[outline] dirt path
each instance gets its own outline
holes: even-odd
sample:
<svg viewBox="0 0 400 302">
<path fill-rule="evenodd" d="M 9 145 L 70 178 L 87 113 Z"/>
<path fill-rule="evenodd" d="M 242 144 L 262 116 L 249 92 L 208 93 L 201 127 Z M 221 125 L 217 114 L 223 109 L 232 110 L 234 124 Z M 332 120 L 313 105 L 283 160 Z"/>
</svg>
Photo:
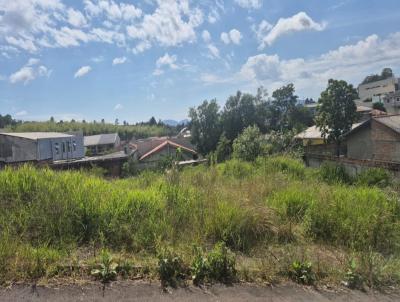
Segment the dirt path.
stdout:
<svg viewBox="0 0 400 302">
<path fill-rule="evenodd" d="M 359 291 L 341 290 L 339 292 L 319 291 L 313 289 L 301 287 L 293 284 L 281 285 L 273 288 L 265 286 L 249 285 L 236 285 L 232 287 L 228 287 L 220 285 L 216 285 L 206 289 L 202 289 L 190 286 L 190 287 L 173 290 L 169 293 L 162 292 L 159 283 L 131 282 L 120 282 L 109 285 L 103 298 L 100 286 L 96 284 L 81 286 L 74 285 L 48 288 L 46 287 L 38 287 L 36 293 L 32 293 L 32 289 L 28 286 L 15 286 L 10 289 L 0 289 L 0 301 L 26 302 L 31 301 L 49 301 L 53 302 L 76 301 L 107 301 L 111 302 L 122 301 L 233 301 L 302 302 L 319 301 L 317 302 L 334 301 L 342 302 L 349 301 L 369 302 L 376 301 L 384 302 L 389 301 L 400 301 L 400 292 L 387 294 L 372 292 L 367 294 Z"/>
</svg>

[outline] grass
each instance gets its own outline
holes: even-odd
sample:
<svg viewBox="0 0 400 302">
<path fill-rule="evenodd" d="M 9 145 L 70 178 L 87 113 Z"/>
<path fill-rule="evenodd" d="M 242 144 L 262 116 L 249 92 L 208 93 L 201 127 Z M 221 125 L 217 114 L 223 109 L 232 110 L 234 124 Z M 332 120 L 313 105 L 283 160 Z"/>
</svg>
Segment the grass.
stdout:
<svg viewBox="0 0 400 302">
<path fill-rule="evenodd" d="M 16 169 L 6 168 L 0 174 L 0 282 L 45 280 L 72 275 L 90 279 L 90 271 L 84 267 L 95 265 L 101 250 L 108 249 L 120 264 L 116 271 L 128 278 L 138 276 L 156 276 L 159 269 L 157 258 L 161 250 L 172 249 L 179 255 L 184 267 L 189 267 L 199 256 L 193 249 L 194 244 L 205 252 L 211 252 L 215 245 L 224 244 L 236 257 L 237 276 L 240 280 L 273 282 L 290 277 L 294 262 L 310 264 L 318 282 L 329 282 L 339 284 L 348 277 L 349 259 L 354 259 L 358 265 L 356 274 L 370 286 L 392 285 L 399 283 L 400 213 L 398 195 L 394 189 L 365 186 L 366 180 L 352 185 L 332 181 L 328 174 L 326 182 L 316 170 L 306 168 L 298 159 L 279 157 L 261 158 L 251 164 L 232 160 L 216 166 L 202 166 L 164 173 L 145 172 L 137 177 L 119 180 L 108 180 L 84 172 L 72 171 L 57 172 L 46 169 L 37 169 L 27 165 Z"/>
</svg>

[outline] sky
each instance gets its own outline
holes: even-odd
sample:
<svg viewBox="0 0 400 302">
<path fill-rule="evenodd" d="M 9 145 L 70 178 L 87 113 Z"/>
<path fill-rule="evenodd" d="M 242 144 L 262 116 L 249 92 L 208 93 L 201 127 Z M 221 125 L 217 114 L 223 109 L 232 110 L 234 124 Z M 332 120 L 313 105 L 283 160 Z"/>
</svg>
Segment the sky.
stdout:
<svg viewBox="0 0 400 302">
<path fill-rule="evenodd" d="M 227 98 L 238 90 L 254 93 L 259 86 L 264 86 L 270 94 L 279 86 L 294 83 L 299 98 L 313 97 L 317 99 L 330 78 L 342 79 L 357 86 L 367 74 L 378 73 L 385 67 L 390 67 L 400 76 L 400 8 L 398 0 L 192 0 L 0 0 L 0 114 L 8 113 L 21 120 L 48 120 L 51 115 L 57 120 L 104 120 L 112 122 L 117 118 L 131 123 L 146 120 L 153 116 L 159 119 L 186 119 L 189 108 L 198 105 L 204 100 L 217 99 L 222 107 Z"/>
</svg>

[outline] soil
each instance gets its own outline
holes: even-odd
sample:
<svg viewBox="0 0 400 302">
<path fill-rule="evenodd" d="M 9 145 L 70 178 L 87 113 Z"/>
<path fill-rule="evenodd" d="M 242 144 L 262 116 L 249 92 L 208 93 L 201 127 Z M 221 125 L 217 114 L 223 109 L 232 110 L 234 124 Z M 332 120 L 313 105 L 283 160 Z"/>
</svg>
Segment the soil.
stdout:
<svg viewBox="0 0 400 302">
<path fill-rule="evenodd" d="M 319 301 L 317 302 L 334 301 L 340 302 L 351 301 L 367 302 L 378 301 L 382 302 L 391 301 L 400 301 L 400 291 L 380 292 L 371 291 L 365 292 L 354 290 L 343 289 L 331 290 L 324 289 L 320 290 L 308 287 L 302 287 L 295 284 L 283 284 L 275 287 L 250 284 L 240 284 L 232 286 L 214 285 L 210 287 L 202 288 L 191 286 L 183 288 L 163 290 L 157 282 L 152 283 L 141 281 L 139 282 L 127 281 L 125 282 L 117 282 L 107 285 L 103 296 L 102 288 L 101 284 L 72 285 L 54 286 L 49 287 L 37 286 L 34 291 L 30 285 L 15 285 L 9 288 L 0 288 L 0 301 L 13 301 L 17 302 L 40 301 L 58 302 L 71 301 L 103 301 L 107 302 L 126 301 L 235 301 L 302 302 Z"/>
</svg>

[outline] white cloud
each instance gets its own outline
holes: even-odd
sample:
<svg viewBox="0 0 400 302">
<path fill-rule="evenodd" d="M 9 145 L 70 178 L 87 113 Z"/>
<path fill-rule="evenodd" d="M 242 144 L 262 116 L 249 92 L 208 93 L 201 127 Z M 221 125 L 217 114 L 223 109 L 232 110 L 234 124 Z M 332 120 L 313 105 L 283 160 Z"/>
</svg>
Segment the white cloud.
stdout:
<svg viewBox="0 0 400 302">
<path fill-rule="evenodd" d="M 295 32 L 310 30 L 321 31 L 325 29 L 326 25 L 325 23 L 318 23 L 314 21 L 304 12 L 300 12 L 288 18 L 280 18 L 276 24 L 271 29 L 267 21 L 262 21 L 259 26 L 257 33 L 259 39 L 260 45 L 260 49 L 262 49 L 266 46 L 273 44 L 280 36 Z"/>
<path fill-rule="evenodd" d="M 232 43 L 237 45 L 240 44 L 240 39 L 241 41 L 242 36 L 239 30 L 235 29 L 233 29 L 228 32 L 230 33 L 222 32 L 220 37 L 222 41 L 226 44 Z"/>
<path fill-rule="evenodd" d="M 104 61 L 104 57 L 100 55 L 101 56 L 92 57 L 91 60 L 92 62 L 99 63 Z"/>
<path fill-rule="evenodd" d="M 23 110 L 18 112 L 16 112 L 15 115 L 16 116 L 18 117 L 25 116 L 29 113 L 25 110 Z"/>
<path fill-rule="evenodd" d="M 175 55 L 170 56 L 167 52 L 165 55 L 157 59 L 156 64 L 156 69 L 153 73 L 153 75 L 160 75 L 164 73 L 163 67 L 168 67 L 171 69 L 179 69 L 180 67 L 176 64 L 177 58 L 177 56 Z"/>
<path fill-rule="evenodd" d="M 379 72 L 383 68 L 389 66 L 393 68 L 400 68 L 400 32 L 398 32 L 381 39 L 378 35 L 372 35 L 354 44 L 346 45 L 316 57 L 307 59 L 301 58 L 286 60 L 281 59 L 278 55 L 261 54 L 249 57 L 236 74 L 232 78 L 224 77 L 220 77 L 210 74 L 201 77 L 202 81 L 207 84 L 229 81 L 238 85 L 242 84 L 251 85 L 253 90 L 260 85 L 268 86 L 271 90 L 283 85 L 292 82 L 300 94 L 310 97 L 317 97 L 320 93 L 326 87 L 328 79 L 332 78 L 345 80 L 356 85 L 363 80 L 366 75 Z"/>
<path fill-rule="evenodd" d="M 220 56 L 219 49 L 215 46 L 213 44 L 209 44 L 208 46 L 207 44 L 207 47 L 211 54 L 212 55 L 211 58 L 219 58 Z"/>
<path fill-rule="evenodd" d="M 235 0 L 235 3 L 244 8 L 251 9 L 256 9 L 261 8 L 262 4 L 262 0 Z"/>
<path fill-rule="evenodd" d="M 16 46 L 22 49 L 32 53 L 37 51 L 37 48 L 34 42 L 31 40 L 30 39 L 18 38 L 11 36 L 7 36 L 5 39 L 7 43 L 8 43 L 11 45 Z"/>
<path fill-rule="evenodd" d="M 86 12 L 91 16 L 98 16 L 102 14 L 106 16 L 106 18 L 112 21 L 116 21 L 120 20 L 131 21 L 142 16 L 142 10 L 138 8 L 131 4 L 122 3 L 118 4 L 111 0 L 107 0 L 95 1 L 85 0 L 84 3 Z"/>
<path fill-rule="evenodd" d="M 127 59 L 126 57 L 116 57 L 118 58 L 114 58 L 112 64 L 112 65 L 116 65 L 125 63 Z"/>
<path fill-rule="evenodd" d="M 119 103 L 120 104 L 116 104 L 114 108 L 115 112 L 116 111 L 123 109 L 123 105 Z"/>
<path fill-rule="evenodd" d="M 196 38 L 195 28 L 202 24 L 203 20 L 203 13 L 199 8 L 190 9 L 188 0 L 158 0 L 158 6 L 153 14 L 148 14 L 143 17 L 143 21 L 139 24 L 127 26 L 127 34 L 131 39 L 139 41 L 139 45 L 144 45 L 149 48 L 154 44 L 165 46 L 174 46 L 182 44 L 184 42 L 194 42 Z"/>
<path fill-rule="evenodd" d="M 25 86 L 26 85 L 31 81 L 39 77 L 48 77 L 50 76 L 52 71 L 47 68 L 46 66 L 42 65 L 38 66 L 39 62 L 39 60 L 34 58 L 31 58 L 24 66 L 14 73 L 10 75 L 9 79 L 10 83 L 15 84 L 19 82 L 23 82 Z"/>
<path fill-rule="evenodd" d="M 72 26 L 77 27 L 83 27 L 87 25 L 87 23 L 86 19 L 82 13 L 72 8 L 69 8 L 67 13 L 68 17 L 68 21 Z"/>
<path fill-rule="evenodd" d="M 78 70 L 77 71 L 74 75 L 74 78 L 78 78 L 83 76 L 90 72 L 91 71 L 91 67 L 89 66 L 84 66 L 82 67 Z"/>
<path fill-rule="evenodd" d="M 202 34 L 202 38 L 205 43 L 206 43 L 210 42 L 211 38 L 211 36 L 209 32 L 210 31 L 204 30 L 203 30 Z"/>
</svg>

